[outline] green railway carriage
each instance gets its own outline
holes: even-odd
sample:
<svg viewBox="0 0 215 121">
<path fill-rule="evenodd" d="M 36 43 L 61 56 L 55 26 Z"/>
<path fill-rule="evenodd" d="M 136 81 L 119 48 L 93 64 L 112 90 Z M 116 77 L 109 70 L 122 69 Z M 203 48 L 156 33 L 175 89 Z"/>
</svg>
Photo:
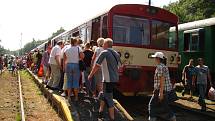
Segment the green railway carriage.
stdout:
<svg viewBox="0 0 215 121">
<path fill-rule="evenodd" d="M 197 58 L 201 57 L 202 58 L 205 60 L 205 64 L 208 66 L 209 66 L 213 80 L 215 80 L 215 18 L 208 18 L 210 19 L 206 19 L 192 22 L 181 24 L 178 27 L 178 31 L 179 43 L 178 47 L 179 51 L 179 53 L 181 56 L 181 64 L 179 64 L 179 71 L 182 72 L 183 67 L 187 64 L 190 58 L 194 59 L 195 65 L 197 64 Z M 171 28 L 173 29 L 169 31 L 174 31 L 174 28 Z"/>
</svg>

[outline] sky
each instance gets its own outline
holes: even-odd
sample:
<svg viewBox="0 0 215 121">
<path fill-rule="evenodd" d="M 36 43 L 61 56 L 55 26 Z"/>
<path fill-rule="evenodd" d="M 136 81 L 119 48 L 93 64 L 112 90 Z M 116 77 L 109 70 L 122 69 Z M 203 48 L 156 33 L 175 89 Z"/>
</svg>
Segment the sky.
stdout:
<svg viewBox="0 0 215 121">
<path fill-rule="evenodd" d="M 124 4 L 128 3 L 133 4 L 148 4 L 148 0 L 0 0 L 0 38 L 1 42 L 0 45 L 4 46 L 5 49 L 16 50 L 24 46 L 28 42 L 32 41 L 33 37 L 37 40 L 41 40 L 46 39 L 51 36 L 51 34 L 57 30 L 62 27 L 66 30 L 72 29 L 72 28 L 77 26 L 93 17 L 98 14 L 103 12 L 109 9 L 113 6 L 117 4 Z M 153 6 L 161 7 L 177 0 L 151 0 Z M 22 37 L 20 36 L 22 32 Z"/>
</svg>

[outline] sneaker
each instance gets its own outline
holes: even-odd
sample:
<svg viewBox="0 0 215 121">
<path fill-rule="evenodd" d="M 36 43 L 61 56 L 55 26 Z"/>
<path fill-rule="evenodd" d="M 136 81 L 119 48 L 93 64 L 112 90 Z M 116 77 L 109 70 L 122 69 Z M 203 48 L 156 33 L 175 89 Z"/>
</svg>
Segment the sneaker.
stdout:
<svg viewBox="0 0 215 121">
<path fill-rule="evenodd" d="M 64 91 L 61 95 L 62 97 L 66 97 L 66 93 Z"/>
</svg>

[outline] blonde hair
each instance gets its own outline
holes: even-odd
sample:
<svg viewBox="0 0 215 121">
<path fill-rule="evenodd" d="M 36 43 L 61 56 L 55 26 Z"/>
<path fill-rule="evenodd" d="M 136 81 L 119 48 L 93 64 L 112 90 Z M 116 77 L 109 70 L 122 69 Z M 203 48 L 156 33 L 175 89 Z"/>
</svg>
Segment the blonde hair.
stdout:
<svg viewBox="0 0 215 121">
<path fill-rule="evenodd" d="M 98 38 L 97 41 L 98 46 L 101 47 L 103 46 L 104 42 L 104 38 Z"/>
<path fill-rule="evenodd" d="M 107 43 L 108 47 L 111 48 L 112 48 L 113 42 L 114 41 L 110 38 L 106 38 L 104 41 L 104 43 Z"/>
</svg>

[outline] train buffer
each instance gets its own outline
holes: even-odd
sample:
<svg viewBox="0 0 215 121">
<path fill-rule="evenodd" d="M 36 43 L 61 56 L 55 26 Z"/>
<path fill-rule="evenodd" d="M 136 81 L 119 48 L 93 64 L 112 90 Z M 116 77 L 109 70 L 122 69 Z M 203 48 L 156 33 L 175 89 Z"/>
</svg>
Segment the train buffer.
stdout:
<svg viewBox="0 0 215 121">
<path fill-rule="evenodd" d="M 86 97 L 83 93 L 79 93 L 79 100 L 78 102 L 74 102 L 72 96 L 72 102 L 70 103 L 68 103 L 68 101 L 58 93 L 54 93 L 53 91 L 49 90 L 42 84 L 42 80 L 36 76 L 30 71 L 28 70 L 29 73 L 33 76 L 34 80 L 40 88 L 43 93 L 47 99 L 48 99 L 51 104 L 57 111 L 61 116 L 63 120 L 68 121 L 100 121 L 98 118 L 99 100 L 95 98 Z M 127 112 L 119 103 L 117 100 L 114 100 L 115 104 L 115 121 L 124 121 L 133 120 L 133 119 Z M 107 108 L 106 107 L 104 113 L 104 117 L 101 121 L 109 121 L 108 112 Z"/>
</svg>

